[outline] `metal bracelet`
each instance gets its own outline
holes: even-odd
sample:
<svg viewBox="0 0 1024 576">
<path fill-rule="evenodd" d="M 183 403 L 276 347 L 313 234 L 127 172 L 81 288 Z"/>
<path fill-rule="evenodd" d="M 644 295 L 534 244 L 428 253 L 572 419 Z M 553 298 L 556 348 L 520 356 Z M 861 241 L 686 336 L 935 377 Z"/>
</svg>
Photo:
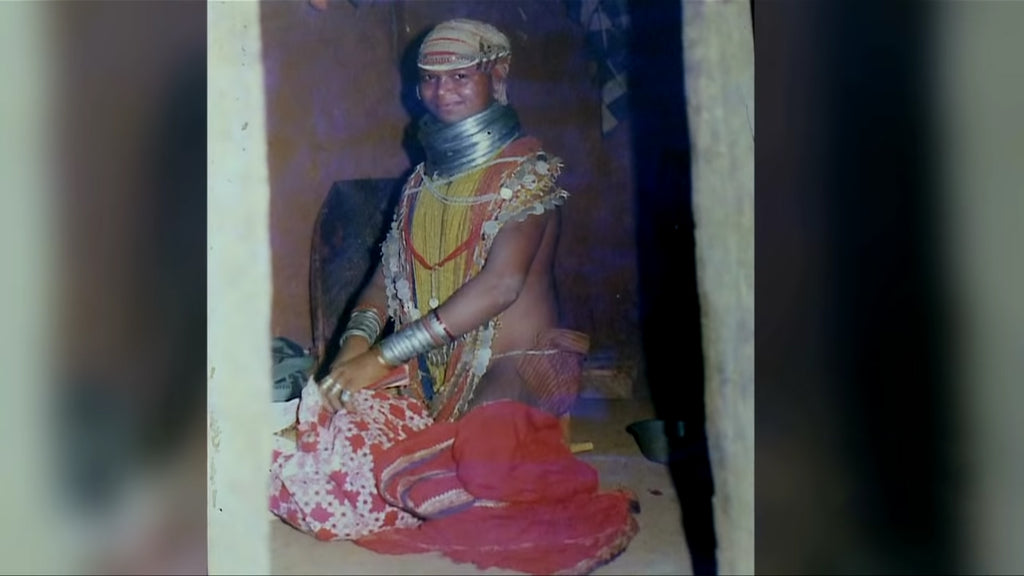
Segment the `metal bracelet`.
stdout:
<svg viewBox="0 0 1024 576">
<path fill-rule="evenodd" d="M 371 334 L 364 330 L 356 328 L 351 328 L 346 330 L 341 337 L 339 343 L 339 348 L 343 347 L 348 339 L 354 336 L 362 336 L 371 346 L 376 340 Z"/>
<path fill-rule="evenodd" d="M 346 341 L 349 337 L 358 335 L 363 337 L 372 345 L 376 342 L 383 328 L 383 322 L 379 315 L 373 310 L 368 308 L 355 310 L 352 314 L 344 332 L 340 339 L 339 345 L 343 347 Z"/>
<path fill-rule="evenodd" d="M 447 344 L 451 341 L 446 334 L 443 326 L 432 311 L 426 316 L 408 325 L 382 341 L 380 345 L 380 358 L 389 366 L 397 366 L 422 353 L 426 352 Z"/>
</svg>

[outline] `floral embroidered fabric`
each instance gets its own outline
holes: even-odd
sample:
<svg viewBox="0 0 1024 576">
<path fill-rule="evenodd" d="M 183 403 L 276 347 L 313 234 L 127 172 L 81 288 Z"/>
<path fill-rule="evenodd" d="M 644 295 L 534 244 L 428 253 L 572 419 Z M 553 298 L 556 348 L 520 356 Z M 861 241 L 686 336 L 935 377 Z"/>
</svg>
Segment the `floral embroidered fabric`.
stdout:
<svg viewBox="0 0 1024 576">
<path fill-rule="evenodd" d="M 349 409 L 330 414 L 315 383 L 311 379 L 304 388 L 298 410 L 298 421 L 295 442 L 282 441 L 272 454 L 270 497 L 270 510 L 289 524 L 322 540 L 356 539 L 386 528 L 416 526 L 420 521 L 408 512 L 388 504 L 380 497 L 373 471 L 375 459 L 385 450 L 414 432 L 424 429 L 432 423 L 422 404 L 415 399 L 391 395 L 387 392 L 363 390 L 353 395 Z"/>
</svg>

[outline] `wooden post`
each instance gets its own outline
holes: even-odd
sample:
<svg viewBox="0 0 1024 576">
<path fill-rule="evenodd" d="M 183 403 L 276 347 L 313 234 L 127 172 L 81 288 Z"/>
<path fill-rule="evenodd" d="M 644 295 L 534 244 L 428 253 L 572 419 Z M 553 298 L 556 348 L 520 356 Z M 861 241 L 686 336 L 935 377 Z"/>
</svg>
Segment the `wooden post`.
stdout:
<svg viewBox="0 0 1024 576">
<path fill-rule="evenodd" d="M 706 422 L 709 452 L 715 487 L 714 506 L 718 567 L 721 574 L 754 574 L 754 62 L 751 12 L 748 0 L 701 1 L 683 0 L 683 51 L 688 119 L 690 128 L 696 255 L 706 372 L 705 387 Z"/>
</svg>

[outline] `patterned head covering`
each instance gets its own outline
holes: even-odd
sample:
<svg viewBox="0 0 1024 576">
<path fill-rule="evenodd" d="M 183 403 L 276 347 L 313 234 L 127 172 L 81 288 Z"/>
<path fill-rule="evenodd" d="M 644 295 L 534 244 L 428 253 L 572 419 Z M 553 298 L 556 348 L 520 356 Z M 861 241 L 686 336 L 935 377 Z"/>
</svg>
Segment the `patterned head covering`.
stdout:
<svg viewBox="0 0 1024 576">
<path fill-rule="evenodd" d="M 420 47 L 418 61 L 419 67 L 426 70 L 451 70 L 477 64 L 485 64 L 506 56 L 510 55 L 510 45 L 507 37 L 493 26 L 479 21 L 465 19 L 453 19 L 437 25 L 425 38 Z"/>
<path fill-rule="evenodd" d="M 501 69 L 501 74 L 492 77 L 494 84 L 494 97 L 502 104 L 507 104 L 506 87 L 504 79 L 508 72 L 511 49 L 507 36 L 490 24 L 470 19 L 454 19 L 443 22 L 432 29 L 424 39 L 419 50 L 418 65 L 421 69 L 431 71 L 446 71 L 476 65 L 489 72 L 492 65 Z"/>
</svg>

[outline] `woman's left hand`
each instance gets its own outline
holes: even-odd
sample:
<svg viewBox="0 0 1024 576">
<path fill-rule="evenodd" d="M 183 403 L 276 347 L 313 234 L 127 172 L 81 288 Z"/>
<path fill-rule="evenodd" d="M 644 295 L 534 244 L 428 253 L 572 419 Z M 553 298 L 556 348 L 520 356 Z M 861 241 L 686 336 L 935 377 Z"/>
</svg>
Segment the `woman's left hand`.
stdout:
<svg viewBox="0 0 1024 576">
<path fill-rule="evenodd" d="M 320 384 L 320 390 L 328 404 L 335 412 L 343 408 L 355 393 L 385 377 L 391 369 L 380 360 L 378 347 L 374 346 L 368 350 L 344 362 L 340 362 L 333 366 L 331 372 Z"/>
</svg>

